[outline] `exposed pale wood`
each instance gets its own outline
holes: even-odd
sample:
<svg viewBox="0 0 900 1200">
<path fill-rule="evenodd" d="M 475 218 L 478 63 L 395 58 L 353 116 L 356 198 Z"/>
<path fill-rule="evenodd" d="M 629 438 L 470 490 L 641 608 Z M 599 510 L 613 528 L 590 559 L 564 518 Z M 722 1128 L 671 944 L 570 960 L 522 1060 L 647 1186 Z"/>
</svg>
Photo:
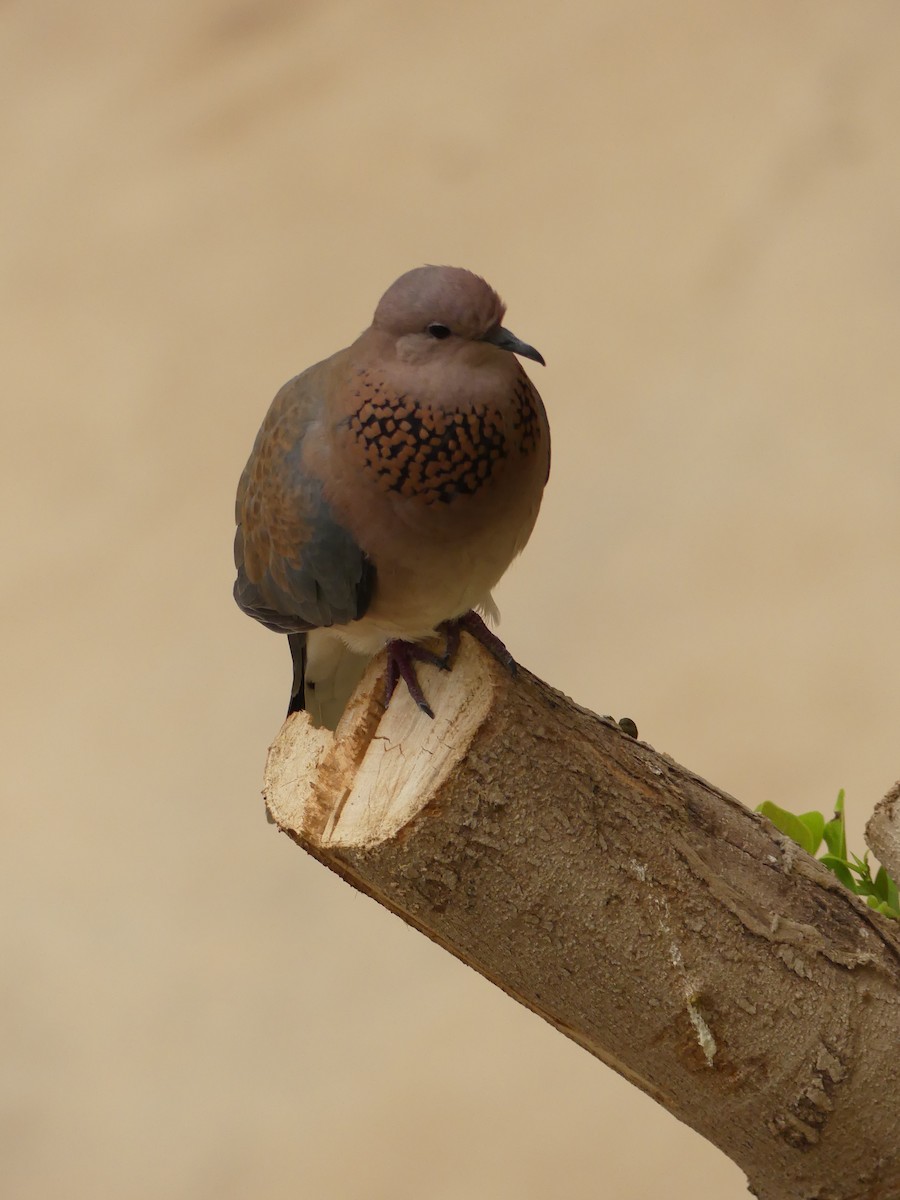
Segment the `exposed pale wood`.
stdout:
<svg viewBox="0 0 900 1200">
<path fill-rule="evenodd" d="M 831 873 L 729 796 L 523 671 L 513 680 L 466 637 L 452 674 L 422 669 L 422 680 L 437 716 L 432 723 L 399 690 L 385 714 L 379 665 L 371 665 L 334 736 L 311 727 L 302 713 L 288 720 L 269 754 L 266 800 L 274 821 L 308 851 L 559 1028 L 717 1145 L 746 1171 L 751 1189 L 763 1200 L 895 1200 L 900 1194 L 900 1142 L 894 1101 L 900 1090 L 900 931 L 845 890 Z"/>
</svg>

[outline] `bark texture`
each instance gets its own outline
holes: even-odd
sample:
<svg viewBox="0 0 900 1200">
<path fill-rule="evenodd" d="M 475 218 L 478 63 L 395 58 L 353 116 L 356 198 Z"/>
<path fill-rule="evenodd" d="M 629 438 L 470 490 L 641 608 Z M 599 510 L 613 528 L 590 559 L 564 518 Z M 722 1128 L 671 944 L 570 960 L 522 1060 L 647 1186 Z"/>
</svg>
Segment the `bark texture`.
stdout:
<svg viewBox="0 0 900 1200">
<path fill-rule="evenodd" d="M 370 667 L 334 737 L 299 714 L 289 719 L 270 751 L 265 792 L 271 818 L 310 853 L 560 1029 L 715 1144 L 741 1166 L 759 1200 L 896 1200 L 900 1195 L 900 1150 L 896 1102 L 900 1086 L 900 930 L 847 892 L 832 874 L 729 795 L 522 671 L 514 681 L 466 637 L 452 674 L 423 669 L 420 677 L 437 716 L 429 722 L 400 690 L 384 713 L 379 666 Z"/>
<path fill-rule="evenodd" d="M 899 781 L 877 805 L 867 825 L 865 835 L 867 844 L 883 866 L 895 881 L 900 881 L 900 783 Z"/>
</svg>

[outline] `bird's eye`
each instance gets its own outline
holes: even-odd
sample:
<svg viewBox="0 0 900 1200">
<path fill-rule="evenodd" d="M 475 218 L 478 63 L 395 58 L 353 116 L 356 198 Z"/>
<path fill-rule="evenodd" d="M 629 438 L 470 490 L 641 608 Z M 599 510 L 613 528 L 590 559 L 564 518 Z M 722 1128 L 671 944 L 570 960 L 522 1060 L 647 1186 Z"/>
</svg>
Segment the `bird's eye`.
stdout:
<svg viewBox="0 0 900 1200">
<path fill-rule="evenodd" d="M 432 322 L 426 328 L 426 332 L 433 337 L 439 340 L 443 340 L 451 335 L 451 331 L 449 327 L 444 324 L 437 322 Z"/>
</svg>

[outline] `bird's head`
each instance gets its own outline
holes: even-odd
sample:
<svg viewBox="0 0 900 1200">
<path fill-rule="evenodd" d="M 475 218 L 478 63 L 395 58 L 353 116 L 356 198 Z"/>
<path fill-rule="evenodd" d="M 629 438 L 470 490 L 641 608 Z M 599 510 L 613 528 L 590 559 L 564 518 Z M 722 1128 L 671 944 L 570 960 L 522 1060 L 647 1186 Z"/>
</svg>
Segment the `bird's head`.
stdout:
<svg viewBox="0 0 900 1200">
<path fill-rule="evenodd" d="M 466 269 L 444 266 L 424 266 L 407 272 L 394 282 L 381 298 L 373 318 L 373 328 L 394 338 L 399 358 L 422 362 L 460 351 L 465 343 L 479 343 L 529 358 L 544 365 L 544 359 L 536 349 L 517 338 L 501 324 L 506 308 L 497 293 L 480 277 Z"/>
</svg>

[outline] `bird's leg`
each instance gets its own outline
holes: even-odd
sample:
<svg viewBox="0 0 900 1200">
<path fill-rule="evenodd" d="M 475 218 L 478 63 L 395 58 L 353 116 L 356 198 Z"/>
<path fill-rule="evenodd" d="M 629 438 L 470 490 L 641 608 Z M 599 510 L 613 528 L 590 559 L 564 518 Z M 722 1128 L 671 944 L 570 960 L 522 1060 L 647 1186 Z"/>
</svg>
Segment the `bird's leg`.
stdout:
<svg viewBox="0 0 900 1200">
<path fill-rule="evenodd" d="M 386 646 L 388 665 L 385 693 L 385 708 L 389 703 L 398 683 L 402 679 L 416 705 L 432 719 L 434 714 L 424 695 L 415 670 L 415 662 L 424 662 L 450 671 L 457 654 L 463 629 L 481 644 L 515 677 L 517 670 L 517 664 L 500 638 L 489 629 L 483 620 L 473 609 L 461 616 L 443 623 L 439 628 L 444 632 L 446 639 L 443 655 L 437 655 L 421 644 L 397 639 L 389 641 Z"/>
<path fill-rule="evenodd" d="M 415 662 L 424 662 L 447 670 L 445 660 L 419 644 L 396 639 L 388 642 L 386 648 L 388 667 L 385 695 L 385 707 L 387 707 L 400 679 L 404 681 L 413 700 L 421 710 L 433 719 L 434 714 L 425 697 L 416 675 Z"/>
<path fill-rule="evenodd" d="M 446 640 L 442 662 L 445 670 L 450 670 L 458 652 L 461 636 L 460 618 L 444 622 L 440 628 L 445 632 Z"/>
<path fill-rule="evenodd" d="M 462 630 L 464 630 L 489 651 L 495 659 L 508 669 L 514 677 L 517 672 L 517 664 L 501 639 L 490 630 L 482 618 L 473 609 L 458 618 L 445 622 L 442 627 L 446 634 L 446 643 L 443 661 L 446 670 L 451 667 L 458 650 Z"/>
</svg>

